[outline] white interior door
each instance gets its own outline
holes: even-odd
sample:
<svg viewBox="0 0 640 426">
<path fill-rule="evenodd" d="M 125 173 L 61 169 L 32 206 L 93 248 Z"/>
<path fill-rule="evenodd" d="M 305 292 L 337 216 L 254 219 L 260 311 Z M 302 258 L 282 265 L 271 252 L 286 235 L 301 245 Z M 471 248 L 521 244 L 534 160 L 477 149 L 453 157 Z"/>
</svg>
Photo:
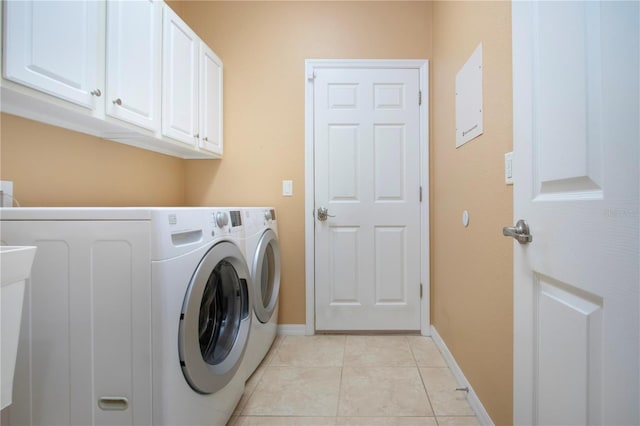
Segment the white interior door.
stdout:
<svg viewBox="0 0 640 426">
<path fill-rule="evenodd" d="M 639 2 L 513 2 L 514 157 L 514 216 L 528 222 L 534 240 L 528 244 L 514 244 L 514 423 L 547 425 L 640 424 L 639 361 L 639 179 L 639 65 L 640 15 Z"/>
<path fill-rule="evenodd" d="M 321 330 L 420 330 L 420 116 L 419 99 L 420 81 L 418 69 L 325 68 L 317 70 L 314 83 L 315 207 L 315 275 L 316 329 Z M 318 211 L 320 207 L 328 210 L 326 221 Z"/>
</svg>

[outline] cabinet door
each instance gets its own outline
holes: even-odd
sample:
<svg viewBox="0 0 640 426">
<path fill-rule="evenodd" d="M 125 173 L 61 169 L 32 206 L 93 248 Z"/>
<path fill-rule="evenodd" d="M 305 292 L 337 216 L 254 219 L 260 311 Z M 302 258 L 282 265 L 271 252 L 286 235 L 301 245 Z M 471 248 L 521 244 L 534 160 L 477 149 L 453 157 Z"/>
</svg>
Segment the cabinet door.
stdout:
<svg viewBox="0 0 640 426">
<path fill-rule="evenodd" d="M 5 27 L 4 78 L 28 86 L 93 110 L 102 99 L 103 82 L 98 81 L 99 69 L 98 62 L 104 54 L 104 46 L 100 47 L 98 33 L 101 19 L 104 20 L 104 4 L 94 1 L 5 1 Z"/>
<path fill-rule="evenodd" d="M 25 303 L 21 328 L 12 405 L 2 411 L 2 425 L 152 425 L 151 315 L 150 236 L 149 221 L 37 221 L 3 221 L 2 239 L 10 244 L 38 246 L 38 250 L 25 291 Z M 117 402 L 126 400 L 130 403 L 126 410 Z"/>
<path fill-rule="evenodd" d="M 157 0 L 112 0 L 107 3 L 107 34 L 106 38 L 107 60 L 106 76 L 107 80 L 106 110 L 109 115 L 153 131 L 158 129 L 160 117 L 161 28 L 162 24 L 161 5 Z"/>
<path fill-rule="evenodd" d="M 222 63 L 212 50 L 203 43 L 200 43 L 200 130 L 199 147 L 205 150 L 221 155 L 223 150 L 222 139 Z"/>
<path fill-rule="evenodd" d="M 164 7 L 163 32 L 163 78 L 162 123 L 162 131 L 163 135 L 195 146 L 197 137 L 198 121 L 198 47 L 200 42 L 198 36 L 168 7 Z"/>
</svg>

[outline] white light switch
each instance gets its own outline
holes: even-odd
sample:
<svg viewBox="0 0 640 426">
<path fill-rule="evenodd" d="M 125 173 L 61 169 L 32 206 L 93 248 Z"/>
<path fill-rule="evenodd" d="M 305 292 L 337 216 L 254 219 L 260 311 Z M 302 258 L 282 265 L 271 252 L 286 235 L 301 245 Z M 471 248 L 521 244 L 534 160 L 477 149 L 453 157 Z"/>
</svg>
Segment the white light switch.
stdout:
<svg viewBox="0 0 640 426">
<path fill-rule="evenodd" d="M 513 165 L 512 160 L 513 156 L 513 152 L 508 152 L 510 153 L 505 153 L 505 183 L 508 185 L 513 185 Z"/>
<path fill-rule="evenodd" d="M 293 181 L 291 180 L 283 180 L 282 183 L 282 195 L 285 196 L 292 196 L 293 194 Z"/>
</svg>

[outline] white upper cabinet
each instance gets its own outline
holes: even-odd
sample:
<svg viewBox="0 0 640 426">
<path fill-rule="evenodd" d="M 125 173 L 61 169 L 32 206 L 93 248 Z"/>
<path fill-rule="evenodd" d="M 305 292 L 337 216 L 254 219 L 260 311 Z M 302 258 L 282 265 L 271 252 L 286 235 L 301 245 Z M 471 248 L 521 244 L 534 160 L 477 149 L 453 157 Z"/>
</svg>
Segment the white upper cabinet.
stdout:
<svg viewBox="0 0 640 426">
<path fill-rule="evenodd" d="M 197 146 L 198 130 L 198 73 L 199 37 L 168 7 L 164 7 L 163 38 L 163 68 L 162 131 L 163 135 L 191 145 Z"/>
<path fill-rule="evenodd" d="M 107 3 L 106 60 L 106 113 L 111 116 L 152 131 L 159 131 L 161 101 L 161 53 L 162 3 L 151 0 L 112 0 Z"/>
<path fill-rule="evenodd" d="M 104 51 L 101 47 L 99 32 L 104 30 L 104 5 L 95 1 L 68 1 L 60 2 L 38 1 L 5 1 L 5 53 L 3 71 L 6 79 L 28 86 L 93 110 L 101 106 L 104 89 L 100 84 L 103 77 Z"/>
<path fill-rule="evenodd" d="M 163 135 L 194 146 L 218 156 L 222 156 L 222 63 L 218 56 L 167 6 L 164 13 L 163 34 L 163 72 L 162 131 Z"/>
<path fill-rule="evenodd" d="M 200 148 L 217 154 L 221 156 L 223 154 L 222 135 L 222 63 L 215 53 L 202 42 L 200 45 L 200 102 L 199 106 L 200 114 L 200 135 L 199 144 Z"/>
<path fill-rule="evenodd" d="M 178 16 L 161 0 L 18 0 L 0 1 L 4 9 L 3 55 L 0 111 L 130 145 L 182 158 L 222 158 L 222 62 Z"/>
</svg>

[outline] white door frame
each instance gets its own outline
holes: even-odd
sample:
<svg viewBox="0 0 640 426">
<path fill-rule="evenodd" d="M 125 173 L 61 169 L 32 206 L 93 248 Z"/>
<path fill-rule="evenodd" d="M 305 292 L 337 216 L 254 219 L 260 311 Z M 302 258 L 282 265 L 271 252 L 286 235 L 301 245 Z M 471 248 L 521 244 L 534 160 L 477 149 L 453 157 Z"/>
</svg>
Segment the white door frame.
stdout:
<svg viewBox="0 0 640 426">
<path fill-rule="evenodd" d="M 430 283 L 429 218 L 429 124 L 428 120 L 429 114 L 428 60 L 313 60 L 305 60 L 305 246 L 306 316 L 305 335 L 315 335 L 315 235 L 314 228 L 315 224 L 314 211 L 315 204 L 314 157 L 314 78 L 316 69 L 327 68 L 409 68 L 419 70 L 419 83 L 422 94 L 422 102 L 419 109 L 420 113 L 419 147 L 420 151 L 420 176 L 422 191 L 422 201 L 420 205 L 421 249 L 420 274 L 422 286 L 421 315 L 421 334 L 426 336 L 431 335 L 430 318 Z"/>
</svg>

